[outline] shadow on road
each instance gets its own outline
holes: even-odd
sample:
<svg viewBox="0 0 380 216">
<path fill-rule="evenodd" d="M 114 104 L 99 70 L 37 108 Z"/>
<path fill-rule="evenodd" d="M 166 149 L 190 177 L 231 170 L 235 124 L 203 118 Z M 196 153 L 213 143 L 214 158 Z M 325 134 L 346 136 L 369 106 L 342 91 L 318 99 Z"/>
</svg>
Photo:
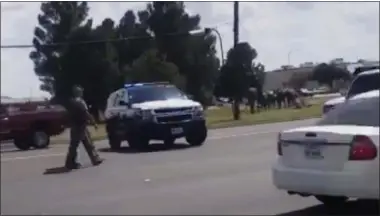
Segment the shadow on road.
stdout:
<svg viewBox="0 0 380 216">
<path fill-rule="evenodd" d="M 58 167 L 50 168 L 46 169 L 44 173 L 42 174 L 46 175 L 57 174 L 61 174 L 70 172 L 70 170 L 63 166 L 62 167 Z"/>
<path fill-rule="evenodd" d="M 96 167 L 94 166 L 89 164 L 85 164 L 84 166 L 82 163 L 80 169 L 76 169 L 70 170 L 63 166 L 59 167 L 50 168 L 46 169 L 44 173 L 43 173 L 44 175 L 61 174 L 67 173 L 82 169 L 93 167 Z"/>
<path fill-rule="evenodd" d="M 279 214 L 276 216 L 296 216 L 329 215 L 361 215 L 365 216 L 374 215 L 379 215 L 379 202 L 373 201 L 349 201 L 342 206 L 334 209 L 332 208 L 328 208 L 323 205 L 318 205 L 303 209 L 285 213 Z"/>
<path fill-rule="evenodd" d="M 147 149 L 142 151 L 140 150 L 133 149 L 127 146 L 123 147 L 122 146 L 120 150 L 113 150 L 108 147 L 98 149 L 99 151 L 108 153 L 112 152 L 121 153 L 127 153 L 131 154 L 136 153 L 147 153 L 152 152 L 167 151 L 180 150 L 184 149 L 191 148 L 191 146 L 187 144 L 182 143 L 178 143 L 174 144 L 171 148 L 167 148 L 164 144 L 160 143 L 153 143 L 149 145 Z"/>
</svg>

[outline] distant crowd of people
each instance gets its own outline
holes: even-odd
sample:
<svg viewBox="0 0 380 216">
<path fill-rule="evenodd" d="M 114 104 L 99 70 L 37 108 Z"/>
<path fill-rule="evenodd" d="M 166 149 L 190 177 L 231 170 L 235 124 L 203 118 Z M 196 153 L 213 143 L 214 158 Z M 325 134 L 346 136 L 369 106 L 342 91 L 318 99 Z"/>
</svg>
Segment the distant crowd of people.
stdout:
<svg viewBox="0 0 380 216">
<path fill-rule="evenodd" d="M 261 95 L 256 88 L 250 88 L 247 94 L 244 98 L 242 104 L 248 106 L 252 114 L 259 111 L 271 109 L 276 108 L 278 109 L 294 107 L 297 108 L 302 108 L 305 104 L 302 98 L 309 95 L 291 88 L 287 88 L 263 91 Z M 232 101 L 223 101 L 229 103 Z"/>
</svg>

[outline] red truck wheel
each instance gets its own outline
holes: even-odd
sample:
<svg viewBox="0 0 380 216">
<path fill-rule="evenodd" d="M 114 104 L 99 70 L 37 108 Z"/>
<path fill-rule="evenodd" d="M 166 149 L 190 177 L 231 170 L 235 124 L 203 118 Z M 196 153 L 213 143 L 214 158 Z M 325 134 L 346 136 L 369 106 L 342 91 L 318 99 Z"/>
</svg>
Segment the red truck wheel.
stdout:
<svg viewBox="0 0 380 216">
<path fill-rule="evenodd" d="M 32 131 L 31 139 L 30 141 L 32 146 L 36 148 L 36 149 L 40 149 L 47 148 L 49 146 L 50 142 L 50 137 L 46 132 L 42 131 L 34 131 L 33 133 Z"/>
<path fill-rule="evenodd" d="M 29 150 L 31 146 L 26 137 L 18 137 L 20 138 L 15 138 L 14 141 L 15 146 L 20 150 Z"/>
</svg>

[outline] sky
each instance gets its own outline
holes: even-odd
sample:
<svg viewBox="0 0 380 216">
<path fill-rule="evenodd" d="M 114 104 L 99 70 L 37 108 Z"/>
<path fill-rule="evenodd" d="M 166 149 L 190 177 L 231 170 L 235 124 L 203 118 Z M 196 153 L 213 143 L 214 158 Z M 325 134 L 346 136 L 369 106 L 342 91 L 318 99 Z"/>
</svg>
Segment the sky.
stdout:
<svg viewBox="0 0 380 216">
<path fill-rule="evenodd" d="M 336 58 L 343 58 L 347 61 L 356 61 L 360 59 L 379 60 L 379 2 L 240 2 L 240 36 L 239 40 L 248 42 L 258 51 L 258 56 L 255 61 L 263 63 L 267 70 L 272 70 L 288 63 L 288 56 L 290 52 L 290 64 L 295 65 L 305 62 L 326 62 Z M 1 95 L 15 97 L 32 97 L 48 96 L 48 94 L 39 90 L 39 82 L 33 71 L 33 62 L 28 58 L 31 49 L 1 49 Z M 1 2 L 1 45 L 20 44 L 31 44 L 34 28 L 37 24 L 37 16 L 39 12 L 40 2 Z M 226 53 L 233 44 L 233 2 L 185 2 L 186 8 L 189 13 L 201 15 L 201 27 L 216 27 L 222 35 L 223 48 Z M 110 17 L 117 23 L 124 13 L 130 9 L 137 11 L 145 8 L 147 2 L 90 2 L 90 15 L 93 19 L 95 25 L 100 24 L 104 18 Z M 220 57 L 219 42 L 217 43 L 218 55 Z"/>
</svg>

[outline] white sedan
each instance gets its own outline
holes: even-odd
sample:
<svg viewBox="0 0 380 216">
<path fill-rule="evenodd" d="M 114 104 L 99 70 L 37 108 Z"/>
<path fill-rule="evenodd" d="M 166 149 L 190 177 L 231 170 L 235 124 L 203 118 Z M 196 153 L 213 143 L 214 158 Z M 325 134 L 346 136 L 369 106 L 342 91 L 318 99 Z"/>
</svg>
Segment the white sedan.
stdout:
<svg viewBox="0 0 380 216">
<path fill-rule="evenodd" d="M 278 158 L 272 168 L 272 176 L 274 185 L 281 190 L 285 190 L 290 194 L 297 194 L 303 196 L 314 196 L 324 204 L 332 206 L 341 204 L 350 198 L 379 200 L 379 102 L 379 89 L 357 95 L 350 99 L 344 104 L 329 112 L 313 126 L 297 128 L 284 131 L 279 134 L 277 146 Z"/>
</svg>

